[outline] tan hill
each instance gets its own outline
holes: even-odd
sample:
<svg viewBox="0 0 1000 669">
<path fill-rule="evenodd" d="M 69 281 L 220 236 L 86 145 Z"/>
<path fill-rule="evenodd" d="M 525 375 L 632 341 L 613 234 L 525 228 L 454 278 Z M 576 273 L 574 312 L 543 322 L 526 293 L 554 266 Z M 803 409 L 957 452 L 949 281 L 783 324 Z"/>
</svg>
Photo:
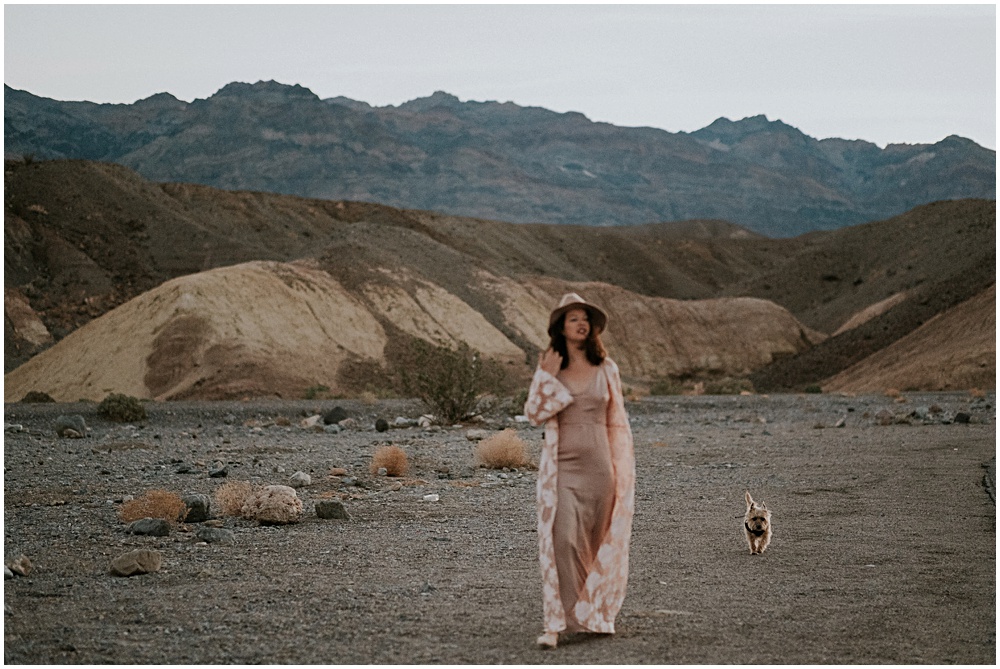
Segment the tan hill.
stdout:
<svg viewBox="0 0 1000 669">
<path fill-rule="evenodd" d="M 883 392 L 887 389 L 908 390 L 952 390 L 976 388 L 995 388 L 996 370 L 996 284 L 978 295 L 934 317 L 908 335 L 859 362 L 823 383 L 823 390 L 853 392 Z"/>
<path fill-rule="evenodd" d="M 112 391 L 154 399 L 218 399 L 249 396 L 303 397 L 310 387 L 325 386 L 335 393 L 353 390 L 344 383 L 345 370 L 360 361 L 384 367 L 391 339 L 409 336 L 433 342 L 463 342 L 508 366 L 523 382 L 531 372 L 524 351 L 468 304 L 441 287 L 402 270 L 380 269 L 380 281 L 365 281 L 352 290 L 312 263 L 252 262 L 173 279 L 94 320 L 4 377 L 5 401 L 17 401 L 31 390 L 46 392 L 59 401 L 100 400 Z M 561 293 L 574 289 L 607 306 L 612 321 L 605 341 L 629 380 L 688 374 L 742 375 L 780 355 L 792 355 L 823 337 L 801 326 L 788 312 L 770 302 L 749 298 L 685 301 L 646 297 L 606 284 L 577 284 L 550 279 L 522 283 L 481 272 L 477 280 L 493 296 L 506 328 L 537 348 L 547 344 L 545 329 L 550 308 Z"/>
</svg>

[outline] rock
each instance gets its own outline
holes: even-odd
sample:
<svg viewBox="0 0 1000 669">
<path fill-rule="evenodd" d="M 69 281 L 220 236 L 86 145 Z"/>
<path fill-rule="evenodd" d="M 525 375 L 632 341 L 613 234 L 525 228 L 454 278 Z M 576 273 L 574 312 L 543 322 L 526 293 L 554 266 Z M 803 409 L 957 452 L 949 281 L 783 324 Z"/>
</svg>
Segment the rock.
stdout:
<svg viewBox="0 0 1000 669">
<path fill-rule="evenodd" d="M 418 426 L 423 428 L 427 428 L 431 426 L 434 420 L 434 416 L 426 414 L 420 417 L 417 422 Z"/>
<path fill-rule="evenodd" d="M 340 425 L 336 424 L 329 424 L 324 426 L 323 432 L 327 434 L 339 434 L 342 429 Z"/>
<path fill-rule="evenodd" d="M 960 412 L 955 414 L 954 421 L 955 423 L 959 423 L 966 424 L 970 423 L 971 415 L 964 412 Z"/>
<path fill-rule="evenodd" d="M 835 425 L 835 428 L 844 428 L 846 425 L 846 418 L 840 418 Z"/>
<path fill-rule="evenodd" d="M 121 576 L 125 577 L 150 573 L 159 571 L 162 561 L 160 553 L 156 551 L 147 549 L 139 549 L 120 555 L 111 561 L 110 573 L 115 576 Z"/>
<path fill-rule="evenodd" d="M 386 467 L 379 467 L 377 471 L 377 476 L 383 476 L 383 477 L 388 475 L 388 471 Z"/>
<path fill-rule="evenodd" d="M 290 478 L 290 486 L 294 488 L 306 487 L 312 483 L 310 474 L 300 471 L 296 471 Z"/>
<path fill-rule="evenodd" d="M 80 438 L 86 435 L 86 424 L 82 416 L 74 414 L 75 415 L 61 415 L 56 418 L 54 427 L 57 435 L 61 437 L 76 438 Z"/>
<path fill-rule="evenodd" d="M 10 568 L 5 565 L 4 568 L 4 576 L 5 580 L 9 579 L 14 577 L 14 573 L 12 572 Z"/>
<path fill-rule="evenodd" d="M 210 543 L 231 544 L 235 542 L 235 533 L 231 530 L 222 528 L 206 527 L 202 527 L 196 534 L 196 539 Z"/>
<path fill-rule="evenodd" d="M 212 470 L 209 471 L 209 477 L 214 478 L 220 478 L 228 476 L 228 467 L 220 463 L 217 463 Z"/>
<path fill-rule="evenodd" d="M 393 423 L 393 427 L 398 428 L 405 428 L 414 426 L 417 422 L 412 419 L 400 416 L 395 419 Z"/>
<path fill-rule="evenodd" d="M 26 577 L 32 572 L 32 564 L 30 560 L 26 555 L 23 554 L 17 557 L 5 560 L 5 567 L 15 575 Z"/>
<path fill-rule="evenodd" d="M 336 406 L 323 414 L 323 422 L 327 425 L 339 424 L 342 421 L 349 417 L 345 409 L 339 406 Z"/>
<path fill-rule="evenodd" d="M 528 423 L 529 421 L 528 417 L 525 415 L 516 415 L 518 416 L 514 416 L 514 421 L 517 423 Z"/>
<path fill-rule="evenodd" d="M 329 473 L 330 476 L 343 476 L 348 473 L 347 469 L 340 467 L 335 467 L 330 470 Z"/>
<path fill-rule="evenodd" d="M 922 407 L 917 407 L 911 412 L 911 416 L 920 420 L 926 420 L 929 416 L 929 408 L 921 406 Z"/>
<path fill-rule="evenodd" d="M 307 429 L 312 428 L 318 425 L 322 419 L 322 416 L 318 414 L 307 417 L 300 422 L 300 426 Z"/>
<path fill-rule="evenodd" d="M 328 499 L 317 501 L 315 505 L 316 516 L 323 519 L 341 519 L 350 520 L 350 515 L 341 500 Z"/>
<path fill-rule="evenodd" d="M 235 415 L 230 413 L 223 417 L 223 423 L 227 425 L 232 425 L 236 423 L 237 419 Z"/>
<path fill-rule="evenodd" d="M 470 441 L 480 441 L 488 437 L 490 433 L 486 430 L 480 429 L 471 429 L 466 432 L 466 438 Z"/>
<path fill-rule="evenodd" d="M 423 496 L 423 501 L 433 502 L 437 502 L 440 498 L 439 494 L 431 493 L 432 494 L 427 494 Z"/>
<path fill-rule="evenodd" d="M 132 534 L 151 536 L 168 536 L 170 532 L 170 525 L 165 519 L 159 518 L 145 518 L 132 522 L 128 527 L 128 532 Z"/>
<path fill-rule="evenodd" d="M 212 519 L 210 520 L 204 521 L 203 525 L 207 527 L 211 527 L 220 528 L 224 526 L 224 521 L 220 519 Z"/>
<path fill-rule="evenodd" d="M 884 408 L 875 413 L 874 418 L 877 424 L 883 426 L 891 425 L 896 420 L 893 412 L 885 408 Z"/>
<path fill-rule="evenodd" d="M 211 499 L 206 495 L 198 493 L 188 493 L 182 496 L 182 500 L 188 508 L 185 518 L 185 522 L 198 523 L 211 519 Z"/>
<path fill-rule="evenodd" d="M 357 421 L 353 418 L 346 418 L 338 423 L 339 426 L 344 429 L 357 429 L 358 425 Z"/>
<path fill-rule="evenodd" d="M 4 433 L 20 433 L 24 431 L 23 425 L 19 424 L 8 424 L 4 423 Z"/>
<path fill-rule="evenodd" d="M 252 520 L 256 520 L 262 524 L 283 524 L 299 522 L 303 506 L 294 489 L 288 486 L 276 485 L 271 485 L 250 495 L 244 503 L 241 512 L 244 517 Z"/>
<path fill-rule="evenodd" d="M 389 423 L 384 419 L 380 418 L 376 420 L 375 427 L 376 431 L 381 432 L 386 432 L 389 428 Z"/>
<path fill-rule="evenodd" d="M 195 469 L 190 465 L 186 463 L 179 463 L 175 469 L 175 474 L 187 474 L 194 473 Z"/>
<path fill-rule="evenodd" d="M 357 481 L 354 477 L 343 477 L 341 480 L 341 484 L 345 486 L 352 486 L 356 485 Z"/>
</svg>

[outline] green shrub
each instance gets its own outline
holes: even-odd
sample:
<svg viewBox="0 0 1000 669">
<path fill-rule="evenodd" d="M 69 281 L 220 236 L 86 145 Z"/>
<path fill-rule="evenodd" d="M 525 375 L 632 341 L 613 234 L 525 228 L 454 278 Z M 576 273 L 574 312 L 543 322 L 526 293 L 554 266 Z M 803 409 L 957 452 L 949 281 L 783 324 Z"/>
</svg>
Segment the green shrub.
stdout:
<svg viewBox="0 0 1000 669">
<path fill-rule="evenodd" d="M 409 344 L 406 354 L 398 357 L 394 356 L 394 365 L 399 385 L 404 394 L 421 399 L 439 419 L 449 423 L 458 422 L 473 413 L 480 396 L 490 392 L 500 395 L 506 383 L 506 372 L 500 364 L 487 359 L 463 342 L 455 348 L 442 345 L 435 345 L 415 338 Z"/>
<path fill-rule="evenodd" d="M 735 395 L 744 392 L 754 392 L 754 388 L 749 379 L 743 378 L 738 378 L 725 377 L 717 379 L 705 381 L 705 393 L 712 395 Z"/>
<path fill-rule="evenodd" d="M 28 392 L 21 400 L 22 403 L 54 403 L 55 401 L 51 396 L 44 392 L 32 390 Z"/>
<path fill-rule="evenodd" d="M 805 387 L 805 393 L 817 394 L 821 394 L 823 392 L 821 386 L 817 385 L 810 385 Z"/>
<path fill-rule="evenodd" d="M 98 406 L 97 410 L 99 414 L 115 422 L 131 422 L 143 420 L 147 418 L 145 407 L 137 398 L 123 394 L 113 393 L 107 396 Z"/>
<path fill-rule="evenodd" d="M 668 377 L 664 377 L 656 380 L 650 387 L 649 394 L 654 396 L 679 395 L 683 393 L 683 385 L 677 380 Z"/>
<path fill-rule="evenodd" d="M 321 398 L 327 398 L 327 395 L 330 389 L 329 387 L 321 384 L 317 384 L 306 388 L 303 399 L 310 400 Z"/>
</svg>

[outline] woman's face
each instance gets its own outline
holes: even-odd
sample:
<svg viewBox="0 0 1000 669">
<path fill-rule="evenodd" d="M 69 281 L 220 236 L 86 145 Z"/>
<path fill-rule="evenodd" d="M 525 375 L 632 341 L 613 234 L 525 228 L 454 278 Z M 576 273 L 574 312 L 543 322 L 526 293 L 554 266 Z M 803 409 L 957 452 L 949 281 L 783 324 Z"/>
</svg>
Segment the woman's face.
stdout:
<svg viewBox="0 0 1000 669">
<path fill-rule="evenodd" d="M 590 332 L 589 316 L 586 310 L 579 308 L 570 309 L 566 314 L 563 329 L 563 334 L 568 343 L 572 344 L 581 345 L 585 342 Z"/>
</svg>

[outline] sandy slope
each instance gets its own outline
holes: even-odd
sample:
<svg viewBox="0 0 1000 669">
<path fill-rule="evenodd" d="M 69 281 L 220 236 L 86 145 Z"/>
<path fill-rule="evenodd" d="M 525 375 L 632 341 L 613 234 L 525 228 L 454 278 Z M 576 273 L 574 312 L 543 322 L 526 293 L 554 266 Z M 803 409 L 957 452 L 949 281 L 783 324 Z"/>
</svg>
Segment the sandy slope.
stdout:
<svg viewBox="0 0 1000 669">
<path fill-rule="evenodd" d="M 908 335 L 828 380 L 822 385 L 826 391 L 876 392 L 891 388 L 906 390 L 914 388 L 940 390 L 994 387 L 996 374 L 996 289 L 994 285 L 976 296 L 936 316 Z"/>
<path fill-rule="evenodd" d="M 155 399 L 214 399 L 250 396 L 302 397 L 308 387 L 322 385 L 338 392 L 338 372 L 346 361 L 382 362 L 391 327 L 428 342 L 466 343 L 491 358 L 519 366 L 521 375 L 530 371 L 525 362 L 548 342 L 545 330 L 549 311 L 563 292 L 575 291 L 604 306 L 612 317 L 605 342 L 628 380 L 641 382 L 661 376 L 703 373 L 738 375 L 770 362 L 775 356 L 793 354 L 823 338 L 803 326 L 784 309 L 768 301 L 750 298 L 683 301 L 642 296 L 608 284 L 539 279 L 520 282 L 480 272 L 479 280 L 501 309 L 506 333 L 491 324 L 482 313 L 442 287 L 403 270 L 382 270 L 377 278 L 351 290 L 309 262 L 285 263 L 259 261 L 203 272 L 171 280 L 91 322 L 5 376 L 5 401 L 17 401 L 31 390 L 42 390 L 60 401 L 99 400 L 111 391 Z M 519 348 L 511 338 L 529 343 Z"/>
</svg>

